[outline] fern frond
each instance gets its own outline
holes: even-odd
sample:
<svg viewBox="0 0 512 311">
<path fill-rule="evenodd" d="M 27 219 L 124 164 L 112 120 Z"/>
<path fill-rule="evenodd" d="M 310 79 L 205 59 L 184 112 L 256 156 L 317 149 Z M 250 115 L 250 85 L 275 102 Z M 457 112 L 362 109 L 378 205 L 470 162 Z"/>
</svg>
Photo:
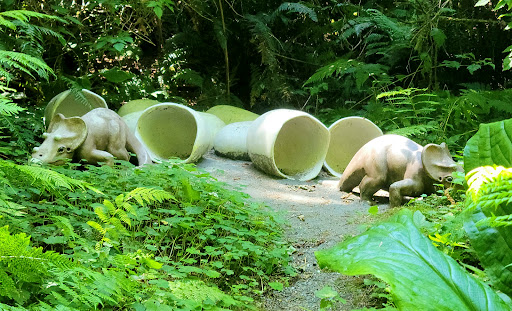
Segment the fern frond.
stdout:
<svg viewBox="0 0 512 311">
<path fill-rule="evenodd" d="M 393 18 L 388 17 L 380 11 L 375 9 L 368 9 L 366 12 L 370 15 L 371 19 L 375 24 L 378 28 L 383 30 L 389 35 L 392 40 L 396 41 L 405 40 L 409 40 L 411 33 L 411 27 L 400 22 Z"/>
<path fill-rule="evenodd" d="M 51 20 L 57 21 L 65 24 L 69 23 L 67 21 L 57 16 L 50 15 L 42 13 L 32 11 L 24 10 L 12 10 L 8 11 L 0 12 L 0 17 L 4 18 L 10 18 L 14 20 L 22 21 L 23 22 L 27 22 L 32 18 Z"/>
<path fill-rule="evenodd" d="M 330 77 L 336 73 L 340 73 L 345 71 L 349 68 L 355 65 L 357 65 L 360 63 L 358 61 L 351 59 L 346 59 L 342 58 L 337 60 L 318 69 L 304 84 L 305 85 L 313 83 L 318 82 L 324 81 L 327 77 Z"/>
<path fill-rule="evenodd" d="M 257 15 L 252 15 L 248 14 L 244 16 L 247 22 L 249 22 L 250 31 L 254 38 L 257 46 L 258 51 L 262 58 L 262 63 L 267 64 L 271 66 L 275 66 L 277 64 L 276 55 L 281 46 L 281 42 L 275 37 L 270 28 L 267 24 L 271 19 L 267 16 L 261 13 Z"/>
<path fill-rule="evenodd" d="M 120 209 L 119 208 L 116 212 L 116 214 L 122 222 L 126 223 L 129 226 L 131 226 L 131 221 L 127 213 L 124 211 Z"/>
<path fill-rule="evenodd" d="M 310 18 L 313 22 L 318 22 L 318 18 L 316 12 L 311 8 L 303 4 L 294 2 L 295 3 L 287 2 L 283 2 L 276 10 L 276 12 L 282 12 L 284 11 L 296 13 L 304 15 Z"/>
<path fill-rule="evenodd" d="M 361 62 L 353 59 L 349 59 L 341 58 L 318 69 L 304 84 L 304 86 L 308 84 L 324 81 L 328 77 L 334 76 L 340 77 L 344 75 L 350 75 L 355 79 L 356 85 L 359 88 L 371 77 L 378 79 L 382 82 L 390 78 L 386 76 L 387 68 L 385 65 Z"/>
<path fill-rule="evenodd" d="M 12 116 L 17 114 L 22 111 L 26 110 L 26 109 L 19 106 L 13 102 L 11 100 L 0 94 L 0 115 L 7 116 Z M 0 74 L 1 76 L 1 72 L 0 70 Z"/>
<path fill-rule="evenodd" d="M 88 189 L 95 191 L 98 191 L 87 183 L 82 181 L 71 178 L 64 175 L 42 167 L 23 165 L 18 165 L 8 161 L 0 160 L 0 169 L 10 169 L 18 172 L 18 176 L 15 177 L 19 179 L 19 173 L 32 179 L 32 183 L 48 190 L 55 190 L 58 188 L 64 188 L 71 190 L 78 188 L 83 190 Z"/>
<path fill-rule="evenodd" d="M 69 81 L 68 84 L 70 87 L 71 96 L 81 104 L 90 109 L 93 109 L 92 105 L 89 101 L 85 96 L 83 91 L 83 87 L 74 81 L 70 79 L 66 79 Z M 65 79 L 64 77 L 61 79 Z"/>
<path fill-rule="evenodd" d="M 125 202 L 131 200 L 129 199 L 134 199 L 139 205 L 144 206 L 144 202 L 151 203 L 156 202 L 161 203 L 165 201 L 171 201 L 169 200 L 175 201 L 176 199 L 172 194 L 164 190 L 149 188 L 139 187 L 129 192 L 126 196 Z"/>
<path fill-rule="evenodd" d="M 71 268 L 74 264 L 62 255 L 51 251 L 47 252 L 43 252 L 42 247 L 38 248 L 30 247 L 30 239 L 26 234 L 22 233 L 11 235 L 8 230 L 8 226 L 0 227 L 0 289 L 0 296 L 6 296 L 13 299 L 17 299 L 17 294 L 25 283 L 40 283 L 49 272 L 50 268 L 55 267 L 59 269 L 66 269 Z"/>
<path fill-rule="evenodd" d="M 109 222 L 113 225 L 116 230 L 110 232 L 113 236 L 117 237 L 120 233 L 124 235 L 129 235 L 128 231 L 126 229 L 122 223 L 120 219 L 113 217 L 112 216 L 109 220 Z M 123 213 L 123 211 L 120 212 Z M 126 213 L 123 214 L 126 215 Z"/>
<path fill-rule="evenodd" d="M 194 70 L 187 68 L 182 70 L 181 70 L 174 75 L 173 79 L 183 82 L 187 84 L 199 87 L 203 87 L 204 80 L 200 73 Z"/>
<path fill-rule="evenodd" d="M 77 267 L 65 271 L 61 271 L 57 274 L 58 278 L 58 287 L 62 292 L 52 291 L 52 294 L 60 304 L 67 306 L 71 305 L 80 310 L 103 309 L 98 306 L 106 306 L 108 303 L 116 307 L 122 297 L 131 293 L 138 284 L 131 278 L 126 278 L 125 273 L 118 273 L 105 269 L 100 272 L 95 270 Z"/>
<path fill-rule="evenodd" d="M 99 234 L 105 235 L 106 231 L 101 225 L 94 221 L 87 221 L 87 224 L 101 233 Z"/>
<path fill-rule="evenodd" d="M 466 102 L 479 107 L 483 109 L 488 109 L 488 107 L 492 107 L 501 112 L 512 113 L 512 108 L 510 104 L 510 99 L 512 95 L 512 90 L 508 89 L 503 90 L 487 91 L 464 90 L 463 93 L 458 100 L 461 101 Z"/>
<path fill-rule="evenodd" d="M 439 129 L 439 127 L 434 125 L 428 124 L 416 124 L 418 125 L 414 125 L 397 129 L 386 132 L 389 134 L 394 134 L 403 136 L 408 137 L 418 136 L 422 134 L 437 130 Z"/>
<path fill-rule="evenodd" d="M 123 202 L 125 202 L 125 195 L 123 194 L 118 195 L 115 199 L 115 205 L 119 207 L 122 206 Z"/>
<path fill-rule="evenodd" d="M 127 202 L 123 202 L 125 203 L 122 203 L 121 207 L 126 211 L 131 214 L 135 216 L 136 214 L 137 216 L 135 208 L 129 203 Z"/>
<path fill-rule="evenodd" d="M 108 223 L 109 219 L 109 217 L 105 212 L 103 207 L 102 206 L 100 207 L 96 207 L 94 210 L 95 213 L 100 220 L 104 223 Z"/>
<path fill-rule="evenodd" d="M 3 26 L 8 28 L 12 30 L 16 30 L 16 26 L 13 22 L 6 19 L 2 16 L 0 14 L 0 26 Z"/>
<path fill-rule="evenodd" d="M 12 199 L 3 194 L 0 194 L 0 215 L 21 216 L 25 215 L 26 213 L 22 211 L 27 208 L 10 200 Z"/>
<path fill-rule="evenodd" d="M 54 223 L 58 224 L 58 226 L 63 232 L 65 236 L 73 238 L 77 237 L 79 236 L 75 233 L 73 225 L 72 226 L 71 221 L 69 218 L 61 216 L 51 216 L 52 220 L 54 220 Z"/>
<path fill-rule="evenodd" d="M 505 187 L 512 183 L 512 168 L 505 168 L 501 166 L 496 167 L 488 166 L 482 166 L 471 171 L 465 176 L 469 187 L 467 193 L 470 195 L 473 202 L 482 201 L 482 197 L 488 200 L 492 198 L 488 194 L 496 193 L 495 188 L 498 185 L 505 185 Z M 511 185 L 510 189 L 512 189 Z"/>
<path fill-rule="evenodd" d="M 112 215 L 115 213 L 116 209 L 116 208 L 112 202 L 108 200 L 104 200 L 103 202 L 103 206 L 107 209 L 109 214 Z"/>
<path fill-rule="evenodd" d="M 38 76 L 46 80 L 49 78 L 49 74 L 55 76 L 55 75 L 52 69 L 43 61 L 37 58 L 24 53 L 22 53 L 11 51 L 0 50 L 0 67 L 3 67 L 4 71 L 8 72 L 9 69 L 16 69 L 24 72 L 33 77 L 32 72 L 36 72 Z M 10 75 L 5 77 L 8 79 Z"/>
<path fill-rule="evenodd" d="M 411 94 L 418 92 L 423 92 L 428 90 L 426 89 L 408 88 L 404 89 L 398 88 L 400 89 L 396 89 L 378 94 L 375 99 L 388 98 L 393 98 L 399 95 L 401 96 L 403 95 L 407 97 L 411 96 Z"/>
<path fill-rule="evenodd" d="M 35 25 L 31 25 L 30 30 L 34 32 L 34 33 L 30 34 L 33 36 L 42 35 L 54 37 L 60 41 L 65 40 L 61 34 L 53 30 L 48 28 Z"/>
</svg>

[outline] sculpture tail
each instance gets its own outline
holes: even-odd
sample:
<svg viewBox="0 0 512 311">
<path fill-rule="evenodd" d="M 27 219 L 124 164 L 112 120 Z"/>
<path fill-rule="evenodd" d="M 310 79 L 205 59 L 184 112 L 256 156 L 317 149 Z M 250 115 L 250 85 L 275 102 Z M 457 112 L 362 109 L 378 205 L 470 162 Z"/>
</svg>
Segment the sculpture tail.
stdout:
<svg viewBox="0 0 512 311">
<path fill-rule="evenodd" d="M 133 135 L 128 135 L 127 142 L 127 147 L 128 151 L 135 153 L 137 157 L 138 165 L 139 166 L 152 163 L 152 161 L 146 149 L 138 139 L 132 134 Z"/>
</svg>

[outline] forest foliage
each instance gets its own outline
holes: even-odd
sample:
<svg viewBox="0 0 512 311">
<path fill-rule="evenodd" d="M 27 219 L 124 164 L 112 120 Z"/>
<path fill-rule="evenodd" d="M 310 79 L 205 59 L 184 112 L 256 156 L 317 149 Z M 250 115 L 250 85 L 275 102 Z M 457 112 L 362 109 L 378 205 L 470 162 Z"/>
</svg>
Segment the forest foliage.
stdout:
<svg viewBox="0 0 512 311">
<path fill-rule="evenodd" d="M 330 268 L 350 274 L 374 273 L 392 285 L 390 301 L 406 308 L 405 296 L 419 294 L 400 287 L 395 268 L 376 261 L 363 267 L 354 261 L 373 240 L 399 235 L 395 240 L 414 238 L 419 244 L 403 245 L 411 255 L 411 266 L 435 260 L 440 266 L 424 265 L 414 268 L 420 277 L 452 268 L 461 278 L 446 284 L 446 300 L 454 302 L 454 306 L 492 304 L 501 308 L 509 301 L 489 290 L 485 282 L 509 295 L 509 276 L 500 272 L 511 264 L 496 258 L 511 258 L 505 241 L 510 223 L 509 203 L 510 173 L 507 169 L 478 168 L 485 165 L 508 165 L 499 161 L 510 156 L 510 134 L 500 131 L 512 116 L 510 104 L 511 33 L 507 29 L 511 22 L 512 1 L 464 0 L 359 1 L 191 0 L 93 0 L 85 2 L 54 0 L 5 0 L 0 3 L 0 132 L 0 308 L 8 310 L 87 310 L 95 308 L 149 310 L 228 310 L 254 307 L 254 298 L 272 288 L 281 288 L 295 272 L 289 264 L 289 246 L 284 242 L 280 220 L 267 208 L 247 200 L 247 196 L 191 166 L 169 162 L 141 170 L 128 163 L 119 162 L 113 167 L 88 167 L 72 164 L 50 169 L 26 165 L 27 158 L 43 131 L 42 109 L 53 96 L 65 90 L 89 89 L 104 97 L 113 111 L 129 100 L 144 98 L 185 103 L 199 110 L 226 103 L 260 113 L 276 108 L 293 108 L 312 113 L 328 125 L 342 117 L 356 115 L 371 119 L 385 132 L 409 136 L 419 143 L 446 141 L 452 150 L 464 150 L 466 171 L 478 169 L 467 177 L 471 187 L 465 202 L 450 208 L 445 195 L 414 204 L 426 215 L 405 211 L 367 232 L 368 241 L 352 240 L 344 245 L 357 246 L 360 252 L 345 253 L 340 246 Z M 489 300 L 473 301 L 460 288 L 471 286 L 487 296 Z M 494 253 L 484 252 L 489 237 L 497 237 L 502 248 Z M 331 291 L 321 297 L 340 298 Z M 442 206 L 434 211 L 422 205 Z M 488 146 L 501 146 L 498 152 Z M 402 284 L 415 284 L 414 278 Z M 419 237 L 426 232 L 430 239 Z"/>
</svg>

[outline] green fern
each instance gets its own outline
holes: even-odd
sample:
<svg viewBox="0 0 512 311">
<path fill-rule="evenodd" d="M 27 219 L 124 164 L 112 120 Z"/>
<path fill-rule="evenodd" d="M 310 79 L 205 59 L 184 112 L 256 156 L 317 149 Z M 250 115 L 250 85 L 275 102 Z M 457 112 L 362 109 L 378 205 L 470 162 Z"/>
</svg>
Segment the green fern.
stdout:
<svg viewBox="0 0 512 311">
<path fill-rule="evenodd" d="M 41 78 L 47 81 L 50 76 L 55 76 L 53 71 L 42 59 L 43 50 L 42 45 L 45 36 L 52 36 L 65 43 L 63 37 L 57 32 L 45 27 L 34 25 L 30 20 L 35 19 L 57 22 L 66 24 L 67 21 L 59 17 L 31 11 L 23 10 L 13 10 L 9 11 L 0 12 L 0 41 L 3 41 L 0 45 L 0 76 L 4 78 L 0 83 L 0 91 L 8 91 L 0 96 L 0 115 L 12 116 L 23 109 L 13 103 L 9 94 L 15 90 L 7 88 L 11 80 L 18 78 L 19 73 L 24 73 L 34 78 Z"/>
<path fill-rule="evenodd" d="M 390 83 L 389 78 L 386 73 L 388 69 L 386 66 L 378 64 L 371 64 L 358 61 L 354 59 L 349 59 L 341 58 L 320 68 L 305 82 L 303 86 L 310 84 L 322 82 L 323 81 L 330 77 L 335 76 L 339 79 L 347 75 L 351 77 L 355 80 L 355 84 L 358 89 L 361 89 L 368 80 L 377 81 L 380 83 Z"/>
<path fill-rule="evenodd" d="M 363 50 L 363 54 L 366 58 L 373 55 L 378 55 L 382 58 L 378 62 L 390 65 L 396 64 L 401 58 L 397 55 L 400 51 L 409 47 L 412 31 L 412 27 L 401 22 L 384 14 L 380 11 L 375 9 L 362 10 L 359 16 L 343 24 L 339 30 L 340 35 L 340 39 L 348 45 L 354 45 L 350 43 L 353 38 L 357 40 L 355 44 L 362 43 Z"/>
<path fill-rule="evenodd" d="M 203 86 L 204 79 L 201 77 L 200 73 L 194 70 L 188 68 L 178 71 L 173 77 L 174 80 L 180 81 L 184 83 L 202 88 Z"/>
<path fill-rule="evenodd" d="M 89 189 L 101 195 L 101 192 L 87 183 L 80 180 L 76 180 L 67 176 L 42 167 L 23 165 L 18 165 L 8 161 L 0 160 L 0 185 L 4 186 L 19 185 L 33 185 L 40 188 L 43 191 L 47 191 L 57 196 L 62 196 L 62 194 L 68 191 L 74 191 L 78 189 L 82 191 Z M 4 192 L 0 192 L 0 215 L 22 216 L 24 207 L 14 202 L 11 197 Z M 62 192 L 63 188 L 67 191 Z"/>
<path fill-rule="evenodd" d="M 39 186 L 40 188 L 57 194 L 57 190 L 60 188 L 64 188 L 70 190 L 79 189 L 83 190 L 88 189 L 92 190 L 99 194 L 102 193 L 101 192 L 87 183 L 80 180 L 76 180 L 56 172 L 43 167 L 24 165 L 18 165 L 4 160 L 0 160 L 0 171 L 16 172 L 13 174 L 6 174 L 6 179 L 13 181 L 19 181 L 23 178 L 29 181 L 29 183 Z"/>
<path fill-rule="evenodd" d="M 113 243 L 118 243 L 117 241 L 121 235 L 128 236 L 131 234 L 123 224 L 125 224 L 129 227 L 133 226 L 129 214 L 136 218 L 137 214 L 135 208 L 129 203 L 133 198 L 139 205 L 143 207 L 148 203 L 161 203 L 165 201 L 175 201 L 176 199 L 173 195 L 166 191 L 158 189 L 139 187 L 126 194 L 121 194 L 116 197 L 114 202 L 105 199 L 101 205 L 97 203 L 93 204 L 95 215 L 101 220 L 102 224 L 94 221 L 88 221 L 87 224 L 96 230 L 102 235 L 102 239 L 97 243 L 97 249 L 104 242 Z"/>
<path fill-rule="evenodd" d="M 46 80 L 49 78 L 49 75 L 54 75 L 53 70 L 43 61 L 35 57 L 22 53 L 11 51 L 6 51 L 0 50 L 0 74 L 4 75 L 8 83 L 12 76 L 10 71 L 15 70 L 19 70 L 26 73 L 34 78 L 33 72 L 37 74 L 40 77 Z"/>
<path fill-rule="evenodd" d="M 434 131 L 438 131 L 440 127 L 436 124 L 416 124 L 418 125 L 414 125 L 400 128 L 392 130 L 385 132 L 388 134 L 394 134 L 403 136 L 408 137 L 417 137 Z"/>
<path fill-rule="evenodd" d="M 488 166 L 484 166 L 473 170 L 467 174 L 466 178 L 469 187 L 467 191 L 468 196 L 471 200 L 467 207 L 470 210 L 474 209 L 478 205 L 483 209 L 497 207 L 503 204 L 508 204 L 512 203 L 512 168 L 505 168 L 501 166 L 494 167 Z"/>
<path fill-rule="evenodd" d="M 207 285 L 203 282 L 199 280 L 187 280 L 183 281 L 177 280 L 178 281 L 168 282 L 169 286 L 175 296 L 181 300 L 189 300 L 195 304 L 199 303 L 202 304 L 208 301 L 208 303 L 219 307 L 219 310 L 228 310 L 220 307 L 229 307 L 237 304 L 233 297 L 226 294 L 216 287 Z"/>
<path fill-rule="evenodd" d="M 246 21 L 249 23 L 250 31 L 254 39 L 258 52 L 261 56 L 261 60 L 262 64 L 266 64 L 272 67 L 277 65 L 276 55 L 280 49 L 282 45 L 280 41 L 274 35 L 268 24 L 270 23 L 271 17 L 265 14 L 261 13 L 257 15 L 252 15 L 248 14 L 244 16 Z"/>
<path fill-rule="evenodd" d="M 14 202 L 12 202 L 12 199 L 4 193 L 0 193 L 0 218 L 2 215 L 17 216 L 22 216 L 26 214 L 24 211 L 27 208 L 23 206 Z"/>
<path fill-rule="evenodd" d="M 42 13 L 32 11 L 24 10 L 9 10 L 11 11 L 0 12 L 0 25 L 5 26 L 13 30 L 16 30 L 16 25 L 11 21 L 15 20 L 27 23 L 32 18 L 44 19 L 58 21 L 67 24 L 67 21 L 59 17 Z"/>
<path fill-rule="evenodd" d="M 128 200 L 134 199 L 139 205 L 144 206 L 144 202 L 149 203 L 157 202 L 161 203 L 165 201 L 174 201 L 177 199 L 173 195 L 168 192 L 164 190 L 149 188 L 140 187 L 131 191 L 126 195 L 125 202 L 130 201 Z"/>
<path fill-rule="evenodd" d="M 467 90 L 463 90 L 461 95 L 457 100 L 471 105 L 473 109 L 481 110 L 481 113 L 489 114 L 491 107 L 495 109 L 499 112 L 504 112 L 508 114 L 512 114 L 512 107 L 510 104 L 510 99 L 512 95 L 512 90 L 508 89 L 492 91 L 477 91 L 469 89 Z"/>
<path fill-rule="evenodd" d="M 0 303 L 3 296 L 12 299 L 21 304 L 28 300 L 31 294 L 30 289 L 33 284 L 40 286 L 44 279 L 44 277 L 49 275 L 49 269 L 53 267 L 59 269 L 67 269 L 75 265 L 63 255 L 51 251 L 47 252 L 43 252 L 42 248 L 38 248 L 30 247 L 30 238 L 23 233 L 11 235 L 8 230 L 8 226 L 0 227 Z"/>
<path fill-rule="evenodd" d="M 63 81 L 69 88 L 71 94 L 68 96 L 72 96 L 73 99 L 78 101 L 81 105 L 90 109 L 94 108 L 84 94 L 83 89 L 90 89 L 91 87 L 90 83 L 87 83 L 90 81 L 86 80 L 84 84 L 83 82 L 85 81 L 80 81 L 80 79 L 73 79 L 62 75 L 58 77 L 59 78 L 57 79 Z"/>
<path fill-rule="evenodd" d="M 274 16 L 278 15 L 276 13 L 287 11 L 287 12 L 291 12 L 301 14 L 310 18 L 313 22 L 318 22 L 318 18 L 316 12 L 311 8 L 301 3 L 299 3 L 283 2 L 276 10 Z"/>
<path fill-rule="evenodd" d="M 14 103 L 8 98 L 1 94 L 0 95 L 0 115 L 3 116 L 7 116 L 9 117 L 17 114 L 20 112 L 25 110 L 26 109 L 19 106 Z"/>
<path fill-rule="evenodd" d="M 439 119 L 445 106 L 442 101 L 435 93 L 430 93 L 425 89 L 407 88 L 409 89 L 396 89 L 378 94 L 375 99 L 380 100 L 378 104 L 380 109 L 380 118 L 375 118 L 381 128 L 387 132 L 409 137 L 425 137 L 432 133 L 440 133 L 441 129 Z"/>
<path fill-rule="evenodd" d="M 104 269 L 101 272 L 80 267 L 73 267 L 72 269 L 62 270 L 55 274 L 56 280 L 56 287 L 51 291 L 51 295 L 59 304 L 68 308 L 75 308 L 81 310 L 90 310 L 99 308 L 101 306 L 117 306 L 131 291 L 135 291 L 138 286 L 134 278 L 126 278 L 125 273 Z"/>
</svg>

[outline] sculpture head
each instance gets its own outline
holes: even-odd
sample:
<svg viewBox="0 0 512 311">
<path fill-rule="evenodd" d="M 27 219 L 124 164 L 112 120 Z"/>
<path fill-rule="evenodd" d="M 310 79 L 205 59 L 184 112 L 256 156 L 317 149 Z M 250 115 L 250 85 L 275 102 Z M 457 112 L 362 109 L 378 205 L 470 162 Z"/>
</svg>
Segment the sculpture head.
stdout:
<svg viewBox="0 0 512 311">
<path fill-rule="evenodd" d="M 87 136 L 87 124 L 79 117 L 73 117 L 67 118 L 60 114 L 56 114 L 52 120 L 48 128 L 48 132 L 44 133 L 43 136 L 44 140 L 40 147 L 34 148 L 31 161 L 36 162 L 49 163 L 58 165 L 63 163 L 68 159 L 72 159 L 75 151 L 85 140 Z"/>
<path fill-rule="evenodd" d="M 440 144 L 442 145 L 432 144 L 428 144 L 423 148 L 422 155 L 422 163 L 425 170 L 428 176 L 434 180 L 435 182 L 443 184 L 447 188 L 451 186 L 453 181 L 452 173 L 456 171 L 461 171 L 463 168 L 456 164 L 453 160 L 447 147 L 445 143 Z"/>
</svg>

